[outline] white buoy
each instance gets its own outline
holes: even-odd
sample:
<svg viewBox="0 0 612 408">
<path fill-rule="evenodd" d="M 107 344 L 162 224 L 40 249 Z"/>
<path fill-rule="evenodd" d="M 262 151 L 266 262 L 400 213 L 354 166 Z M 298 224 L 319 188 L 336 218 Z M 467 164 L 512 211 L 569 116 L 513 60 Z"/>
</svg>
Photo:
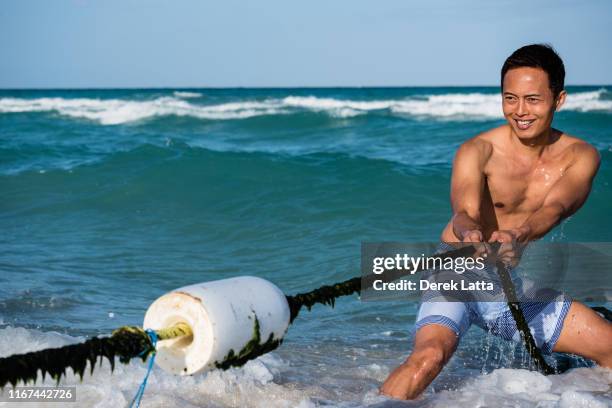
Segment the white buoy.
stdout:
<svg viewBox="0 0 612 408">
<path fill-rule="evenodd" d="M 225 362 L 228 356 L 240 354 L 248 343 L 257 337 L 257 325 L 259 329 L 259 344 L 263 344 L 270 339 L 281 340 L 289 326 L 290 312 L 286 297 L 280 289 L 268 281 L 261 278 L 246 276 L 196 284 L 180 288 L 159 298 L 148 308 L 144 319 L 143 328 L 157 330 L 183 322 L 189 324 L 194 336 L 160 341 L 157 346 L 157 356 L 155 362 L 165 370 L 175 374 L 190 375 L 217 367 Z"/>
</svg>

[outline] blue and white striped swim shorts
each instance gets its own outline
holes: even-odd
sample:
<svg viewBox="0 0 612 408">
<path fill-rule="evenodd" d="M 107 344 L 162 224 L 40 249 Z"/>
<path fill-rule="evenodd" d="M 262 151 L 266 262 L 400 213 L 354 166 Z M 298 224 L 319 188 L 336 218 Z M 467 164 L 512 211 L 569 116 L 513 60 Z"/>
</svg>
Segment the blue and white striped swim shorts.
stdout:
<svg viewBox="0 0 612 408">
<path fill-rule="evenodd" d="M 460 339 L 473 323 L 491 333 L 507 340 L 520 341 L 520 334 L 506 302 L 485 302 L 435 301 L 430 293 L 424 293 L 415 324 L 416 330 L 431 324 L 443 325 L 451 329 Z M 544 354 L 550 354 L 560 335 L 564 320 L 569 310 L 572 300 L 560 292 L 553 301 L 523 302 L 520 306 L 537 346 Z M 438 250 L 442 252 L 454 249 L 450 244 L 441 243 Z"/>
</svg>

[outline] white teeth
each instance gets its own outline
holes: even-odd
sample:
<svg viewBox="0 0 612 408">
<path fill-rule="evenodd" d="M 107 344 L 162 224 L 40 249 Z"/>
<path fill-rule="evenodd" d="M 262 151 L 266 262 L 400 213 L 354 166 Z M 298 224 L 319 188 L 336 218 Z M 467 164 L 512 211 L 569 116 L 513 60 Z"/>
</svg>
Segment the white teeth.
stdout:
<svg viewBox="0 0 612 408">
<path fill-rule="evenodd" d="M 528 129 L 533 122 L 535 120 L 516 120 L 517 124 L 519 129 L 524 130 Z"/>
</svg>

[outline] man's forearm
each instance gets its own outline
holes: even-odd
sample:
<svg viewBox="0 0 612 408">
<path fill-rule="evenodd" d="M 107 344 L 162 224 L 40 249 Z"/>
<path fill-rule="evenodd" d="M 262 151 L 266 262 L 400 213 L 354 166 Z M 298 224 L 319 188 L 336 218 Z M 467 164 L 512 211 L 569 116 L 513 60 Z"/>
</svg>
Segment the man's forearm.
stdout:
<svg viewBox="0 0 612 408">
<path fill-rule="evenodd" d="M 456 237 L 462 240 L 466 232 L 476 230 L 482 231 L 482 227 L 480 224 L 479 220 L 472 217 L 465 211 L 460 211 L 453 216 L 453 231 Z"/>
<path fill-rule="evenodd" d="M 544 206 L 530 216 L 517 230 L 517 240 L 521 242 L 528 242 L 542 237 L 555 227 L 563 218 L 565 211 L 562 205 L 556 204 Z"/>
</svg>

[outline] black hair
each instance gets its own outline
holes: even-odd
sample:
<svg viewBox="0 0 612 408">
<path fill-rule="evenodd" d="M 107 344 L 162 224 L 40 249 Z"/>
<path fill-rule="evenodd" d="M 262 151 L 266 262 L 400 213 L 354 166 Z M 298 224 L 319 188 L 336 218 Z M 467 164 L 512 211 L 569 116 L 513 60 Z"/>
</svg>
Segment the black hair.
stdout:
<svg viewBox="0 0 612 408">
<path fill-rule="evenodd" d="M 555 97 L 564 89 L 565 70 L 563 62 L 552 46 L 545 44 L 532 44 L 520 48 L 515 51 L 506 59 L 501 70 L 501 85 L 503 90 L 503 81 L 506 74 L 511 69 L 522 67 L 530 67 L 539 68 L 546 72 L 548 76 L 550 89 Z"/>
</svg>

